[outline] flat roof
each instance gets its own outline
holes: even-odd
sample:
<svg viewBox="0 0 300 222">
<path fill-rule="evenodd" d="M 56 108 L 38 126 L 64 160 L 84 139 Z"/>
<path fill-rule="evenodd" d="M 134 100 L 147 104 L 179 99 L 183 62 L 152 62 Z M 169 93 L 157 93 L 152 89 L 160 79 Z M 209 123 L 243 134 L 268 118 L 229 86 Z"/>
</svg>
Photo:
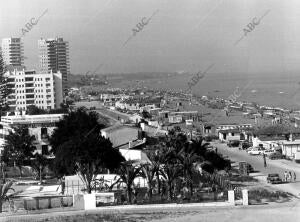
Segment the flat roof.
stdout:
<svg viewBox="0 0 300 222">
<path fill-rule="evenodd" d="M 17 124 L 20 123 L 32 123 L 57 122 L 61 119 L 62 119 L 65 114 L 45 114 L 41 115 L 26 115 L 2 116 L 1 119 L 1 123 Z"/>
<path fill-rule="evenodd" d="M 290 141 L 282 142 L 283 145 L 298 145 L 299 144 L 300 146 L 300 140 L 296 140 L 294 141 Z"/>
<path fill-rule="evenodd" d="M 105 132 L 112 132 L 120 129 L 124 129 L 128 128 L 127 129 L 129 128 L 138 130 L 139 128 L 131 126 L 125 125 L 118 124 L 120 125 L 115 125 L 105 128 L 100 131 Z"/>
</svg>

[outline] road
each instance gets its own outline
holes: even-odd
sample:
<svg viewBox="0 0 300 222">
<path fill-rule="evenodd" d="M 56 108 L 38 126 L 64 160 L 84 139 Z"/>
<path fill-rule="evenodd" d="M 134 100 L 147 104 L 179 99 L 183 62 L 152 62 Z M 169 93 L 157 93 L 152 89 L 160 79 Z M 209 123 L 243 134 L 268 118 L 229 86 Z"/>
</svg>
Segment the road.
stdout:
<svg viewBox="0 0 300 222">
<path fill-rule="evenodd" d="M 283 184 L 273 184 L 274 187 L 284 191 L 289 192 L 296 196 L 300 195 L 300 179 L 299 181 L 300 173 L 300 164 L 287 160 L 269 160 L 267 157 L 267 167 L 264 169 L 263 158 L 261 155 L 256 156 L 252 156 L 248 154 L 245 150 L 240 150 L 237 148 L 229 148 L 226 144 L 215 142 L 213 142 L 212 145 L 218 147 L 218 152 L 229 157 L 233 161 L 245 161 L 252 165 L 255 171 L 259 171 L 258 173 L 250 174 L 260 179 L 266 181 L 267 174 L 272 173 L 279 173 L 280 177 L 283 178 L 284 171 L 290 171 L 296 173 L 296 182 L 287 183 Z"/>
</svg>

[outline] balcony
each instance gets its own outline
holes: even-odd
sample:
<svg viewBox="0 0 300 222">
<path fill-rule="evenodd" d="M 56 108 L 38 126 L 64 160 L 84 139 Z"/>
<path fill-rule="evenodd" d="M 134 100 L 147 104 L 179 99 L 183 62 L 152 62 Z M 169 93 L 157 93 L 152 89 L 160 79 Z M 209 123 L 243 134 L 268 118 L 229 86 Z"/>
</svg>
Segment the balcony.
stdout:
<svg viewBox="0 0 300 222">
<path fill-rule="evenodd" d="M 34 84 L 32 83 L 27 83 L 26 82 L 25 87 L 34 87 Z"/>
</svg>

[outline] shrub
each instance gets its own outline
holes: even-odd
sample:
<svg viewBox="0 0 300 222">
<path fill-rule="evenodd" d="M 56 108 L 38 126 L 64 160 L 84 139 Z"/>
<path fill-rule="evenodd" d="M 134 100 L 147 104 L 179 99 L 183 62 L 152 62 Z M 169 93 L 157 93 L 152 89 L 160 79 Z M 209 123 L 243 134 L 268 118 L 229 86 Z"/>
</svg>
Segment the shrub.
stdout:
<svg viewBox="0 0 300 222">
<path fill-rule="evenodd" d="M 249 193 L 249 199 L 259 200 L 264 198 L 269 199 L 279 199 L 280 197 L 284 198 L 288 198 L 289 197 L 288 193 L 279 191 L 270 191 L 266 189 L 257 189 L 253 190 L 250 190 Z"/>
</svg>

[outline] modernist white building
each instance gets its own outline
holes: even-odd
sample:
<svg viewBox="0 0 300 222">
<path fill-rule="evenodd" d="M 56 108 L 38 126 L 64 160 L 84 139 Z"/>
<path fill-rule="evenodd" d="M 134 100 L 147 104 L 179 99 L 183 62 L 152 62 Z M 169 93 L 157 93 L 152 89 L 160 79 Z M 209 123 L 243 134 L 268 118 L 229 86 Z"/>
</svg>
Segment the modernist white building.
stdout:
<svg viewBox="0 0 300 222">
<path fill-rule="evenodd" d="M 21 41 L 21 38 L 3 38 L 2 41 L 1 47 L 3 59 L 5 65 L 22 66 L 24 63 L 23 49 L 23 45 Z"/>
<path fill-rule="evenodd" d="M 37 73 L 33 70 L 29 71 L 13 69 L 14 70 L 9 70 L 4 74 L 8 79 L 8 86 L 12 89 L 12 93 L 8 97 L 9 104 L 12 110 L 26 110 L 27 106 L 34 105 L 42 109 L 50 109 L 59 108 L 61 103 L 63 102 L 62 81 L 62 75 L 60 72 L 56 73 L 51 72 L 46 74 L 41 74 Z"/>
<path fill-rule="evenodd" d="M 22 115 L 17 113 L 13 116 L 2 116 L 0 124 L 0 152 L 2 152 L 3 147 L 5 143 L 5 137 L 12 131 L 14 127 L 21 126 L 28 128 L 29 134 L 34 136 L 35 140 L 33 145 L 36 147 L 37 152 L 44 155 L 48 155 L 50 148 L 48 139 L 52 135 L 53 131 L 56 127 L 56 123 L 63 118 L 64 114 L 56 114 L 34 115 Z"/>
</svg>

